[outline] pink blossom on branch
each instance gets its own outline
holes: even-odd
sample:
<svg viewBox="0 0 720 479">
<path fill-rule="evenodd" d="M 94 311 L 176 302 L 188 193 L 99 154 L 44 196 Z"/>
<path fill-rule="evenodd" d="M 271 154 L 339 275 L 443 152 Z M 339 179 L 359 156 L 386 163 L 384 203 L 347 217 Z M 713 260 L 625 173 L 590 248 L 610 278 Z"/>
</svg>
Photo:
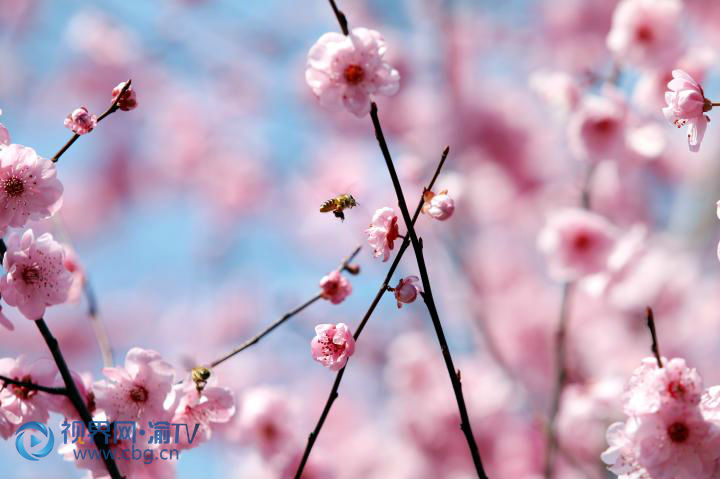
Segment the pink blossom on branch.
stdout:
<svg viewBox="0 0 720 479">
<path fill-rule="evenodd" d="M 669 91 L 664 94 L 667 107 L 663 108 L 663 113 L 668 120 L 679 128 L 688 125 L 688 142 L 690 150 L 694 152 L 698 152 L 710 118 L 704 113 L 711 110 L 713 106 L 711 101 L 705 98 L 702 87 L 688 74 L 682 70 L 673 70 L 672 74 L 673 78 L 667 85 Z"/>
<path fill-rule="evenodd" d="M 235 399 L 233 393 L 229 389 L 210 385 L 206 386 L 200 394 L 192 381 L 185 381 L 177 393 L 181 395 L 173 416 L 170 422 L 192 425 L 199 424 L 197 436 L 192 443 L 187 442 L 187 437 L 182 434 L 176 447 L 180 449 L 189 449 L 195 447 L 211 438 L 213 424 L 228 422 L 235 413 Z"/>
<path fill-rule="evenodd" d="M 399 89 L 399 73 L 383 59 L 387 49 L 384 39 L 378 31 L 362 28 L 355 28 L 346 36 L 333 32 L 324 34 L 312 47 L 308 54 L 308 61 L 305 75 L 306 81 L 323 106 L 339 110 L 343 106 L 358 117 L 366 116 L 370 109 L 371 95 L 393 96 Z"/>
<path fill-rule="evenodd" d="M 7 304 L 17 307 L 23 315 L 32 320 L 41 319 L 47 306 L 65 303 L 72 281 L 72 274 L 64 266 L 65 252 L 64 247 L 53 239 L 52 235 L 45 233 L 36 239 L 31 229 L 24 232 L 22 236 L 17 233 L 11 234 L 7 240 L 7 251 L 3 260 L 3 268 L 6 274 L 0 278 L 0 293 Z"/>
<path fill-rule="evenodd" d="M 352 287 L 349 281 L 338 271 L 334 270 L 320 280 L 320 286 L 322 289 L 322 297 L 334 304 L 340 304 L 346 297 L 350 295 L 352 291 Z"/>
<path fill-rule="evenodd" d="M 409 304 L 415 301 L 418 295 L 422 290 L 420 287 L 420 279 L 416 276 L 409 276 L 405 278 L 402 278 L 394 289 L 394 293 L 397 303 L 398 308 L 401 308 L 403 303 Z"/>
<path fill-rule="evenodd" d="M 136 108 L 138 104 L 135 91 L 131 85 L 122 95 L 118 101 L 117 106 L 120 110 L 125 111 L 130 111 Z M 114 102 L 121 93 L 124 87 L 126 82 L 120 82 L 112 91 L 112 101 Z"/>
<path fill-rule="evenodd" d="M 65 126 L 78 135 L 83 135 L 92 131 L 95 127 L 97 123 L 97 116 L 88 112 L 87 108 L 81 107 L 72 111 L 66 118 L 64 122 Z"/>
<path fill-rule="evenodd" d="M 23 227 L 28 220 L 44 219 L 49 217 L 59 210 L 62 204 L 63 186 L 57 178 L 55 166 L 50 160 L 39 157 L 32 148 L 14 144 L 0 149 L 0 231 L 8 226 L 15 227 Z"/>
<path fill-rule="evenodd" d="M 600 272 L 605 270 L 610 256 L 615 247 L 619 234 L 616 228 L 601 216 L 581 209 L 563 209 L 550 215 L 538 237 L 538 247 L 547 257 L 551 274 L 555 279 L 563 281 L 575 280 L 587 275 Z"/>
<path fill-rule="evenodd" d="M 626 106 L 623 101 L 614 90 L 610 90 L 603 96 L 591 95 L 586 97 L 572 114 L 568 123 L 568 143 L 573 154 L 580 159 L 585 159 L 595 162 L 608 159 L 617 160 L 626 153 L 625 142 L 627 115 Z"/>
<path fill-rule="evenodd" d="M 384 207 L 377 210 L 373 216 L 371 224 L 365 231 L 368 237 L 368 241 L 374 252 L 373 254 L 376 258 L 382 256 L 385 263 L 390 257 L 390 252 L 394 246 L 394 241 L 399 237 L 398 218 L 392 208 Z"/>
<path fill-rule="evenodd" d="M 314 359 L 333 371 L 340 370 L 346 363 L 349 357 L 354 353 L 355 345 L 355 341 L 347 325 L 343 323 L 339 323 L 335 325 L 331 324 L 320 324 L 315 327 L 316 334 L 311 343 L 311 352 Z"/>
<path fill-rule="evenodd" d="M 0 436 L 7 439 L 21 423 L 29 421 L 47 422 L 49 418 L 49 411 L 53 403 L 53 397 L 45 393 L 19 386 L 9 384 L 0 390 Z M 29 382 L 40 385 L 52 387 L 58 371 L 52 361 L 48 360 L 29 361 L 24 355 L 17 358 L 0 358 L 0 375 L 24 382 Z"/>
<path fill-rule="evenodd" d="M 442 190 L 440 193 L 436 194 L 431 191 L 426 191 L 423 196 L 425 202 L 422 208 L 422 212 L 435 219 L 442 221 L 444 221 L 451 217 L 455 209 L 454 200 L 447 194 L 448 190 Z"/>
</svg>

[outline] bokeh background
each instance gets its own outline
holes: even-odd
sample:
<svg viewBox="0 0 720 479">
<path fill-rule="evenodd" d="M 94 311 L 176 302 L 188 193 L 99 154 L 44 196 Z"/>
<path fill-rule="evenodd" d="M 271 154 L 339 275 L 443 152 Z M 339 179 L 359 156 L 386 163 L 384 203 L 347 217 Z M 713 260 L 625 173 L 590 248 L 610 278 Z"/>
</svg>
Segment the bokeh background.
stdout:
<svg viewBox="0 0 720 479">
<path fill-rule="evenodd" d="M 0 118 L 14 140 L 50 157 L 70 137 L 62 119 L 79 105 L 99 114 L 109 105 L 109 92 L 119 82 L 131 77 L 141 105 L 132 112 L 112 115 L 70 149 L 57 165 L 66 193 L 59 220 L 33 225 L 71 242 L 94 287 L 118 364 L 133 345 L 157 350 L 182 373 L 190 366 L 216 358 L 317 292 L 317 282 L 360 243 L 361 275 L 350 277 L 354 293 L 340 305 L 318 302 L 254 347 L 217 368 L 220 383 L 235 390 L 239 416 L 258 388 L 272 388 L 286 401 L 287 414 L 279 419 L 289 451 L 267 458 L 238 419 L 215 431 L 212 442 L 182 453 L 177 477 L 284 477 L 320 413 L 335 375 L 314 362 L 308 351 L 315 323 L 358 324 L 390 265 L 373 259 L 363 232 L 376 208 L 397 205 L 369 120 L 321 109 L 304 82 L 306 52 L 321 34 L 339 29 L 326 1 L 163 0 L 154 2 L 0 1 Z M 648 254 L 611 298 L 580 290 L 573 299 L 569 332 L 570 377 L 559 419 L 562 449 L 558 477 L 606 477 L 599 458 L 608 424 L 623 417 L 618 398 L 630 373 L 649 352 L 642 310 L 654 306 L 664 355 L 685 357 L 711 385 L 720 381 L 716 201 L 718 197 L 718 130 L 712 121 L 700 154 L 688 153 L 684 135 L 665 123 L 660 112 L 667 71 L 641 72 L 618 63 L 604 46 L 616 1 L 564 0 L 529 1 L 350 0 L 340 3 L 352 25 L 381 30 L 388 43 L 388 60 L 402 75 L 399 95 L 379 100 L 380 115 L 408 197 L 417 199 L 447 144 L 452 152 L 438 184 L 456 198 L 456 214 L 447 222 L 419 220 L 436 298 L 462 378 L 475 431 L 491 477 L 541 477 L 544 430 L 552 384 L 553 336 L 559 314 L 561 286 L 549 277 L 535 241 L 549 211 L 577 204 L 586 166 L 568 148 L 567 125 L 572 96 L 543 82 L 549 72 L 563 72 L 581 95 L 599 93 L 612 80 L 633 114 L 628 129 L 650 127 L 629 154 L 597 166 L 592 186 L 594 208 L 625 231 L 645 227 Z M 337 401 L 313 453 L 309 477 L 469 477 L 474 473 L 456 418 L 456 408 L 427 313 L 420 301 L 399 309 L 388 294 L 372 318 L 351 361 Z M 701 70 L 707 96 L 720 100 L 716 64 L 720 9 L 711 1 L 687 0 L 683 12 L 685 61 Z M 46 318 L 73 368 L 101 376 L 102 360 L 82 301 L 50 309 Z M 55 453 L 34 464 L 19 457 L 11 439 L 0 446 L 0 477 L 83 477 L 85 473 Z M 46 357 L 47 351 L 32 323 L 9 311 L 17 330 L 0 330 L 0 356 Z M 323 199 L 351 192 L 360 203 L 342 223 L 317 211 Z M 402 275 L 417 273 L 410 253 L 399 268 Z"/>
</svg>

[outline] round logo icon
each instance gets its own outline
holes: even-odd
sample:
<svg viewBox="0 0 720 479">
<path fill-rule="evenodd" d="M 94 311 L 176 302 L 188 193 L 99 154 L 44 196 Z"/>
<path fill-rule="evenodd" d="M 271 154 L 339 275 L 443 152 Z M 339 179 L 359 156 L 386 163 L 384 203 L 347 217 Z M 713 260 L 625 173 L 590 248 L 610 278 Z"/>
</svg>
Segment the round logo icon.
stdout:
<svg viewBox="0 0 720 479">
<path fill-rule="evenodd" d="M 36 461 L 40 458 L 47 456 L 52 450 L 54 443 L 54 439 L 53 432 L 44 424 L 39 422 L 31 421 L 20 426 L 16 432 L 16 448 L 19 454 L 27 460 Z"/>
</svg>

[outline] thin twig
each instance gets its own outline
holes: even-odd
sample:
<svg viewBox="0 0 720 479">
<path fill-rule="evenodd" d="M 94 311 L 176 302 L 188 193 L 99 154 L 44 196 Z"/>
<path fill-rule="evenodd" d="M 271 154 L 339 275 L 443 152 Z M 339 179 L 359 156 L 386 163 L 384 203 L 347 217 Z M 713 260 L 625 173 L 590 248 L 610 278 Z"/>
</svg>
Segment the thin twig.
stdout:
<svg viewBox="0 0 720 479">
<path fill-rule="evenodd" d="M 463 432 L 474 463 L 477 474 L 481 479 L 487 478 L 470 422 L 465 402 L 460 379 L 452 359 L 432 293 L 429 277 L 423 254 L 422 240 L 418 238 L 412 222 L 410 216 L 399 179 L 382 130 L 377 111 L 377 105 L 372 101 L 370 113 L 375 133 L 394 187 L 400 209 L 409 234 L 424 291 L 422 295 L 425 301 L 440 347 L 452 386 L 461 420 L 460 427 Z"/>
<path fill-rule="evenodd" d="M 647 325 L 649 329 L 651 334 L 652 342 L 651 349 L 654 355 L 657 362 L 658 368 L 663 368 L 663 365 L 659 349 L 659 344 L 657 338 L 653 312 L 651 308 L 647 306 L 646 310 L 647 318 Z"/>
<path fill-rule="evenodd" d="M 67 389 L 67 396 L 77 411 L 81 419 L 87 428 L 90 429 L 90 423 L 93 419 L 84 400 L 81 396 L 69 369 L 56 339 L 52 334 L 42 318 L 35 321 L 35 322 L 51 353 Z M 124 479 L 120 473 L 114 459 L 110 453 L 109 444 L 103 440 L 103 434 L 95 434 L 93 439 L 96 446 L 101 452 L 102 459 L 112 479 Z"/>
<path fill-rule="evenodd" d="M 67 396 L 67 389 L 59 387 L 52 387 L 40 385 L 29 381 L 23 381 L 14 379 L 0 375 L 0 380 L 3 384 L 0 390 L 4 388 L 9 384 L 31 391 L 39 391 L 55 395 L 63 395 Z"/>
<path fill-rule="evenodd" d="M 248 340 L 232 351 L 220 358 L 210 363 L 208 367 L 213 368 L 260 341 L 260 340 L 286 321 L 317 301 L 322 298 L 322 292 L 318 292 L 311 298 L 299 306 L 288 312 L 260 333 Z M 359 245 L 350 255 L 343 260 L 337 269 L 338 273 L 349 269 L 353 274 L 357 274 L 357 268 L 353 268 L 350 264 L 361 249 Z"/>
<path fill-rule="evenodd" d="M 119 109 L 117 105 L 123 96 L 126 91 L 130 88 L 131 84 L 131 79 L 128 79 L 120 92 L 108 109 L 104 113 L 98 117 L 97 121 L 98 123 L 108 116 L 113 113 Z M 71 137 L 63 146 L 51 159 L 52 162 L 57 162 L 62 155 L 69 149 L 80 136 L 80 135 L 74 133 Z"/>
<path fill-rule="evenodd" d="M 314 429 L 309 435 L 307 444 L 295 475 L 295 479 L 300 479 L 303 471 L 316 440 L 322 428 L 332 406 L 338 395 L 339 387 L 347 365 L 347 363 L 337 374 L 329 395 Z M 353 336 L 357 342 L 364 328 L 384 294 L 388 289 L 392 277 L 410 243 L 410 239 L 407 236 L 403 241 L 387 273 L 385 278 Z M 449 147 L 446 147 L 436 170 L 427 188 L 428 190 L 432 188 L 444 164 L 449 152 Z M 420 213 L 425 200 L 421 197 L 411 222 L 414 224 Z"/>
<path fill-rule="evenodd" d="M 328 0 L 340 26 L 342 33 L 347 36 L 349 32 L 347 19 L 345 15 L 342 11 L 338 9 L 335 0 Z"/>
</svg>

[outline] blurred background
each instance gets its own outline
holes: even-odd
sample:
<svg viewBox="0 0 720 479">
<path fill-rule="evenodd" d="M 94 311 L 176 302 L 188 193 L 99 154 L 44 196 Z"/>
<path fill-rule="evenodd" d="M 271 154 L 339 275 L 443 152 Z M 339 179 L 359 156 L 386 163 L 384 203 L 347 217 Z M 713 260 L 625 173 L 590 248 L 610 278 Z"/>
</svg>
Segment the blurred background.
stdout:
<svg viewBox="0 0 720 479">
<path fill-rule="evenodd" d="M 335 375 L 313 361 L 308 348 L 317 322 L 343 322 L 356 327 L 390 266 L 373 258 L 363 232 L 376 208 L 397 204 L 369 119 L 325 111 L 303 81 L 307 51 L 322 33 L 339 29 L 326 1 L 167 0 L 154 2 L 0 1 L 0 118 L 13 139 L 48 158 L 70 138 L 62 120 L 77 106 L 99 114 L 109 106 L 112 87 L 130 77 L 140 105 L 134 112 L 113 114 L 71 148 L 57 165 L 66 192 L 59 220 L 32 225 L 71 242 L 97 293 L 101 319 L 111 339 L 116 365 L 134 345 L 157 350 L 183 374 L 187 368 L 222 355 L 316 293 L 319 280 L 361 243 L 360 276 L 350 276 L 354 293 L 339 306 L 319 301 L 246 352 L 216 368 L 219 383 L 235 391 L 238 411 L 233 422 L 216 430 L 211 442 L 181 454 L 176 477 L 288 477 L 323 406 Z M 448 188 L 457 205 L 449 221 L 418 220 L 436 299 L 462 379 L 480 449 L 491 477 L 542 477 L 544 434 L 553 378 L 554 333 L 559 313 L 562 286 L 551 279 L 535 241 L 549 211 L 578 204 L 587 165 L 568 145 L 568 121 L 581 98 L 611 89 L 627 104 L 627 151 L 596 164 L 591 186 L 594 209 L 624 231 L 641 231 L 642 253 L 610 292 L 579 288 L 573 299 L 569 324 L 569 378 L 558 419 L 561 449 L 557 477 L 606 477 L 600 458 L 608 424 L 621 418 L 620 393 L 631 372 L 650 351 L 643 310 L 654 306 L 664 355 L 685 357 L 710 385 L 720 381 L 720 330 L 715 202 L 718 198 L 718 129 L 713 121 L 699 154 L 688 153 L 685 134 L 665 122 L 660 110 L 670 69 L 641 70 L 617 61 L 605 46 L 616 1 L 347 0 L 339 2 L 352 25 L 378 29 L 388 42 L 387 61 L 401 72 L 401 90 L 394 98 L 379 98 L 380 116 L 410 204 L 414 206 L 447 144 L 452 151 L 435 190 Z M 399 309 L 387 294 L 365 330 L 307 470 L 307 477 L 471 477 L 474 471 L 457 420 L 457 410 L 427 313 L 421 301 Z M 679 63 L 703 81 L 707 97 L 720 100 L 716 64 L 720 6 L 709 0 L 686 0 L 683 8 Z M 88 319 L 85 298 L 50 310 L 46 317 L 72 368 L 101 377 L 102 359 Z M 1 477 L 85 477 L 85 472 L 55 453 L 34 464 L 20 457 L 9 439 L 0 448 Z M 0 356 L 46 357 L 47 353 L 34 325 L 6 307 L 17 328 L 13 333 L 0 328 Z M 242 422 L 242 411 L 264 394 L 280 398 L 272 437 L 255 437 Z M 349 192 L 361 203 L 342 222 L 317 212 L 321 201 Z M 408 253 L 395 277 L 418 273 Z M 272 454 L 262 444 L 281 441 Z"/>
</svg>

